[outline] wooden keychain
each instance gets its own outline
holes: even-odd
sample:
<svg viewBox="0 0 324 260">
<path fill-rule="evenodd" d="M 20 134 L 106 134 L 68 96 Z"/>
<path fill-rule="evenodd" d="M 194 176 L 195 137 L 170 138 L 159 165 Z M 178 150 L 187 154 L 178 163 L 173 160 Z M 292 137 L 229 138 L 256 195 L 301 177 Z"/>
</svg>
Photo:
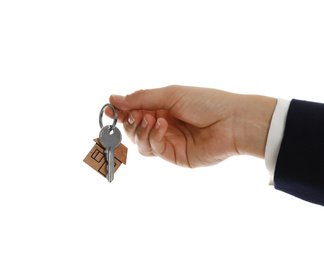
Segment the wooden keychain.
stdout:
<svg viewBox="0 0 324 260">
<path fill-rule="evenodd" d="M 111 104 L 107 103 L 102 108 L 99 115 L 99 123 L 101 130 L 99 134 L 99 138 L 94 139 L 95 144 L 83 161 L 103 176 L 110 182 L 114 179 L 114 174 L 122 163 L 126 165 L 127 152 L 128 148 L 121 143 L 121 134 L 119 130 L 116 126 L 117 120 L 117 111 Z M 103 127 L 102 118 L 105 108 L 109 106 L 114 110 L 114 120 L 112 125 L 108 125 Z"/>
</svg>

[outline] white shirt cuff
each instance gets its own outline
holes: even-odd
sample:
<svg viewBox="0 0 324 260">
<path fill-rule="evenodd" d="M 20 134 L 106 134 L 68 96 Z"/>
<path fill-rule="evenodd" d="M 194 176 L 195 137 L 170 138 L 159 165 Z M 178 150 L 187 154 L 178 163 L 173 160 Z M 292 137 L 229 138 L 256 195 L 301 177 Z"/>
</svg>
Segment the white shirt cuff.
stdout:
<svg viewBox="0 0 324 260">
<path fill-rule="evenodd" d="M 280 99 L 278 99 L 276 107 L 273 114 L 268 134 L 266 146 L 265 151 L 265 164 L 268 171 L 269 171 L 270 177 L 269 185 L 273 185 L 274 173 L 277 159 L 284 133 L 286 122 L 289 107 L 291 101 Z"/>
</svg>

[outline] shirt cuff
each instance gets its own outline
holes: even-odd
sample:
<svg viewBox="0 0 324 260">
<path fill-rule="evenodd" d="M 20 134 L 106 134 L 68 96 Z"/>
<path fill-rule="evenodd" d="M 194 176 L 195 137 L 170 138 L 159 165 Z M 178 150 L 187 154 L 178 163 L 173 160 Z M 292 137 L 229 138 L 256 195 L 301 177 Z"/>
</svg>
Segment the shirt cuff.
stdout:
<svg viewBox="0 0 324 260">
<path fill-rule="evenodd" d="M 289 107 L 291 101 L 286 100 L 282 99 L 278 99 L 276 107 L 273 114 L 268 134 L 266 146 L 265 151 L 265 164 L 268 171 L 269 171 L 270 177 L 269 185 L 273 185 L 274 173 L 277 159 L 284 133 L 286 122 Z"/>
</svg>

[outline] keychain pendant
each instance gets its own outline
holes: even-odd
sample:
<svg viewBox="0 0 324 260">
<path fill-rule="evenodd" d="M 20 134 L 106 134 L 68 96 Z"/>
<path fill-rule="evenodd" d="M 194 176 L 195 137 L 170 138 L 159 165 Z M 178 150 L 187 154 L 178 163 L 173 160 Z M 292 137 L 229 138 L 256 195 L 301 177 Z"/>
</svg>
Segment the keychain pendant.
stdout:
<svg viewBox="0 0 324 260">
<path fill-rule="evenodd" d="M 114 174 L 122 163 L 126 165 L 127 151 L 127 147 L 122 144 L 121 141 L 122 138 L 121 133 L 116 126 L 117 118 L 117 113 L 114 107 L 110 104 L 105 104 L 101 110 L 99 116 L 99 123 L 101 130 L 99 134 L 99 138 L 93 140 L 96 142 L 96 143 L 85 158 L 84 157 L 84 162 L 106 178 L 110 182 L 112 182 L 114 178 Z M 104 110 L 107 106 L 111 107 L 114 112 L 114 120 L 112 125 L 103 126 L 102 121 L 102 117 Z"/>
</svg>

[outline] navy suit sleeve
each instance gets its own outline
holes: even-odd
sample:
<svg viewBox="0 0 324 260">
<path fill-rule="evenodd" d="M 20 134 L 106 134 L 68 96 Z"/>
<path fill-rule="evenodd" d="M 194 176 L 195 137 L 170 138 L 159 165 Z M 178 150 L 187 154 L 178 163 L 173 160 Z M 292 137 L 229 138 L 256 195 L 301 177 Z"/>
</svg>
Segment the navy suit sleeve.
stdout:
<svg viewBox="0 0 324 260">
<path fill-rule="evenodd" d="M 275 188 L 310 202 L 316 203 L 324 206 L 324 104 L 297 100 L 292 100 L 288 112 L 284 135 L 277 160 L 274 177 L 274 182 Z"/>
</svg>

